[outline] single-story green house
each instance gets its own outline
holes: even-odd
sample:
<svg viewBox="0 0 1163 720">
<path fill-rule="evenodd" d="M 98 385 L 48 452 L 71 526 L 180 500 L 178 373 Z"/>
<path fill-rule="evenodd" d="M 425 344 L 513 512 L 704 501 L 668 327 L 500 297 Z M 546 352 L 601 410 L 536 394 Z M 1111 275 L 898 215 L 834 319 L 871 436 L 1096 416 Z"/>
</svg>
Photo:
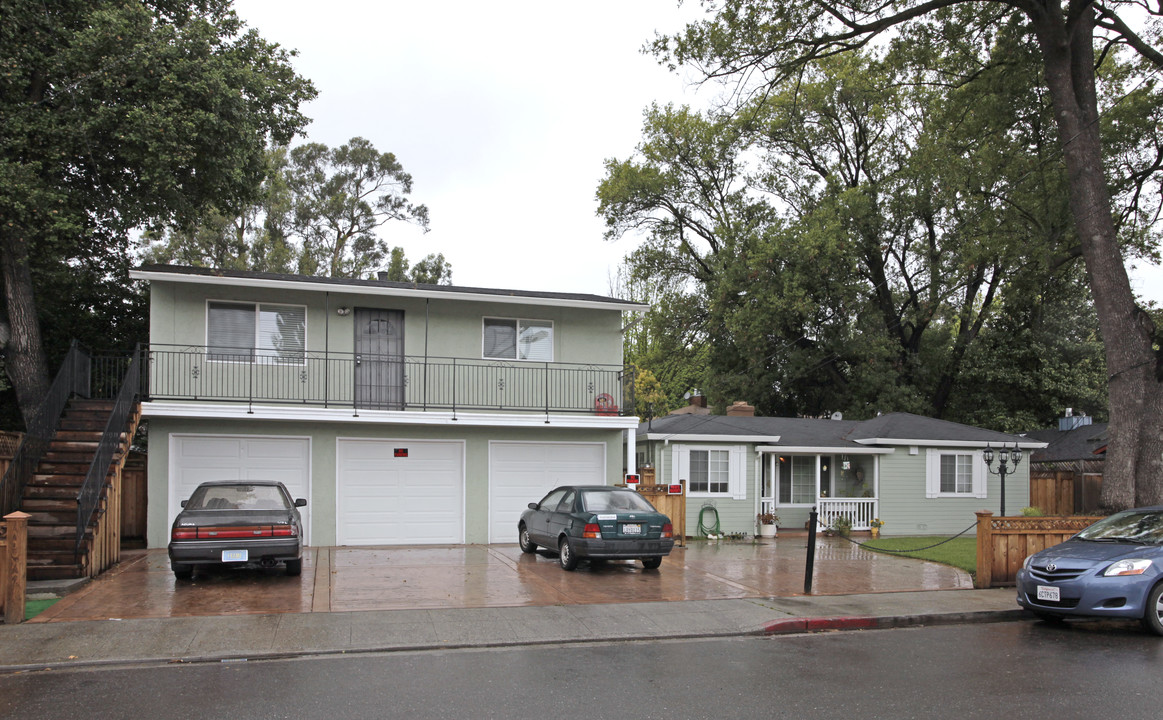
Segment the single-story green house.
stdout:
<svg viewBox="0 0 1163 720">
<path fill-rule="evenodd" d="M 905 413 L 888 413 L 865 421 L 694 414 L 674 414 L 639 424 L 635 449 L 638 468 L 653 468 L 657 483 L 685 483 L 687 535 L 695 535 L 701 517 L 707 525 L 716 516 L 722 533 L 756 533 L 759 513 L 775 513 L 782 528 L 805 529 L 812 508 L 817 508 L 822 526 L 839 516 L 850 518 L 853 530 L 868 530 L 875 518 L 883 521 L 885 535 L 943 535 L 959 533 L 975 523 L 975 510 L 1001 511 L 1003 489 L 996 457 L 990 472 L 982 456 L 985 448 L 1029 451 L 1046 445 L 1028 438 Z M 1013 515 L 1029 503 L 1029 462 L 1011 463 L 1004 481 L 1005 512 Z"/>
</svg>

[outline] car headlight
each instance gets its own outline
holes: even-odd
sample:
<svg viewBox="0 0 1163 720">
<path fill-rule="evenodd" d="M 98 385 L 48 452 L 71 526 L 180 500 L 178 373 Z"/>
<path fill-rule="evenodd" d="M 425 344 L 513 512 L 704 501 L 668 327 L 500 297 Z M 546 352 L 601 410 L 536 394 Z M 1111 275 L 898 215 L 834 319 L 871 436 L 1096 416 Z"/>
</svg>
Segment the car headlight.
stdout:
<svg viewBox="0 0 1163 720">
<path fill-rule="evenodd" d="M 1143 574 L 1151 565 L 1153 561 L 1146 559 L 1125 559 L 1116 562 L 1107 568 L 1103 573 L 1104 577 L 1120 576 L 1139 575 Z"/>
</svg>

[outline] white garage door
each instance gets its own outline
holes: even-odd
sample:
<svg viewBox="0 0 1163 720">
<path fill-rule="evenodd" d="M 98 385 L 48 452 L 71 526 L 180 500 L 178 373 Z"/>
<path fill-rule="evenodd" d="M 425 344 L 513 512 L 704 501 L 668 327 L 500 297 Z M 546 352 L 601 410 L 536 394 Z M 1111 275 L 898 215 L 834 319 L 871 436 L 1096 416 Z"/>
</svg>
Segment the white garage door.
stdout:
<svg viewBox="0 0 1163 720">
<path fill-rule="evenodd" d="M 464 444 L 459 441 L 376 440 L 341 439 L 337 443 L 337 544 L 342 545 L 420 544 L 458 544 L 464 542 Z"/>
<path fill-rule="evenodd" d="M 516 543 L 518 520 L 528 503 L 538 501 L 550 490 L 561 485 L 584 484 L 606 485 L 605 466 L 605 443 L 526 443 L 492 442 L 490 446 L 489 484 L 490 490 L 490 543 Z"/>
<path fill-rule="evenodd" d="M 278 481 L 284 483 L 293 498 L 310 498 L 310 442 L 308 438 L 295 437 L 170 435 L 169 514 L 168 523 L 172 522 L 180 510 L 180 502 L 188 498 L 198 484 L 208 481 L 245 481 L 249 480 Z M 300 509 L 308 544 L 310 537 L 310 503 Z"/>
</svg>

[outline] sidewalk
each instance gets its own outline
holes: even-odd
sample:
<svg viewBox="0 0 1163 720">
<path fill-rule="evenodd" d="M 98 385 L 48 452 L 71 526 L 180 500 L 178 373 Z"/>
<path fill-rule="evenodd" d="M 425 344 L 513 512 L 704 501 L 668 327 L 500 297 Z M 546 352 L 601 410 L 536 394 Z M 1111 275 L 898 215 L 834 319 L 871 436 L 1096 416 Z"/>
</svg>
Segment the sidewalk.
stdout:
<svg viewBox="0 0 1163 720">
<path fill-rule="evenodd" d="M 357 612 L 292 613 L 132 619 L 0 625 L 0 672 L 127 664 L 160 664 L 178 662 L 224 662 L 304 656 L 415 650 L 496 647 L 560 643 L 749 636 L 828 630 L 891 628 L 925 625 L 1015 620 L 1024 617 L 1016 605 L 1013 589 L 949 590 L 690 601 L 544 606 L 388 610 Z"/>
</svg>

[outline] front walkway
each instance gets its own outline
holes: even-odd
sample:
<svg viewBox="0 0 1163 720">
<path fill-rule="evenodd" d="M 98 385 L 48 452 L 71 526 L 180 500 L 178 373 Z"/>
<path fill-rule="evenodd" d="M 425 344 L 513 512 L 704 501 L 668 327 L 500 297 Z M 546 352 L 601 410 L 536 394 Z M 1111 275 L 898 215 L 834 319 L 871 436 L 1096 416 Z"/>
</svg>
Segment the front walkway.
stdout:
<svg viewBox="0 0 1163 720">
<path fill-rule="evenodd" d="M 787 537 L 765 542 L 690 542 L 687 547 L 676 547 L 658 571 L 644 571 L 639 563 L 612 562 L 592 567 L 583 563 L 576 572 L 562 572 L 554 555 L 525 555 L 514 545 L 351 547 L 317 547 L 305 551 L 302 577 L 287 577 L 282 570 L 226 569 L 198 573 L 192 581 L 178 582 L 170 571 L 165 550 L 129 551 L 119 566 L 53 605 L 30 623 L 82 620 L 382 610 L 577 605 L 803 596 L 806 543 L 805 537 Z M 973 587 L 968 574 L 944 565 L 868 552 L 839 538 L 820 538 L 814 564 L 813 595 L 964 589 Z"/>
</svg>

